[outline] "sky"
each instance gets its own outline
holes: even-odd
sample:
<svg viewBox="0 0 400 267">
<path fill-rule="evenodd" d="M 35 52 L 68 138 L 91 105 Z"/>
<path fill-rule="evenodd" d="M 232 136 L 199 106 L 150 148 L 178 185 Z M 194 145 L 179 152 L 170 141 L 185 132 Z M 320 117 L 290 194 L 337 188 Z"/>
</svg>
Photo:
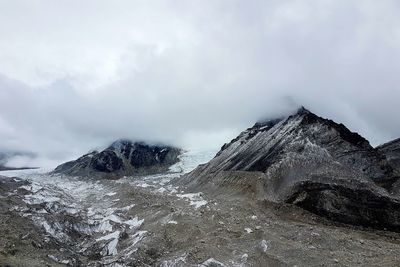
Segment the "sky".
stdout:
<svg viewBox="0 0 400 267">
<path fill-rule="evenodd" d="M 25 151 L 35 153 L 36 158 L 18 156 L 9 164 L 49 166 L 74 158 L 94 148 L 101 148 L 119 138 L 165 143 L 191 149 L 216 149 L 258 120 L 280 116 L 302 105 L 317 114 L 343 123 L 353 131 L 357 131 L 375 145 L 400 137 L 400 74 L 400 2 L 395 0 L 318 0 L 255 0 L 249 1 L 227 0 L 159 0 L 118 0 L 114 1 L 94 0 L 0 0 L 0 151 Z"/>
</svg>

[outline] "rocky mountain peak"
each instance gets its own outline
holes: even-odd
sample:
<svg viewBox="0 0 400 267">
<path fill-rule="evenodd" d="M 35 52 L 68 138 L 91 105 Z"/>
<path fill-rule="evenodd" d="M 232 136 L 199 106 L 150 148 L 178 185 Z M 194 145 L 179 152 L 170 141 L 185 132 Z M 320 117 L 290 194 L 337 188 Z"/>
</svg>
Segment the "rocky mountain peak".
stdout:
<svg viewBox="0 0 400 267">
<path fill-rule="evenodd" d="M 377 204 L 384 206 L 399 205 L 398 200 L 392 200 L 387 193 L 396 194 L 399 180 L 399 174 L 389 163 L 384 154 L 372 147 L 366 139 L 357 133 L 351 131 L 344 125 L 321 117 L 311 112 L 304 107 L 285 117 L 256 123 L 253 127 L 247 129 L 229 143 L 224 145 L 213 160 L 198 167 L 182 181 L 189 187 L 220 188 L 233 188 L 243 191 L 248 191 L 270 201 L 294 203 L 316 213 L 345 222 L 361 224 L 365 221 L 379 227 L 378 221 L 400 229 L 400 220 L 394 221 L 387 221 L 383 216 L 387 216 L 394 211 L 389 207 L 385 212 L 375 208 Z"/>
<path fill-rule="evenodd" d="M 70 175 L 79 176 L 106 176 L 112 178 L 117 178 L 126 175 L 140 175 L 156 173 L 165 171 L 172 165 L 179 161 L 178 157 L 181 153 L 181 149 L 164 145 L 154 145 L 143 142 L 135 142 L 125 139 L 121 139 L 114 142 L 108 147 L 100 152 L 94 151 L 77 159 L 63 164 L 57 167 L 54 172 Z"/>
<path fill-rule="evenodd" d="M 300 107 L 297 111 L 287 116 L 258 122 L 252 127 L 242 132 L 239 136 L 223 146 L 217 156 L 231 145 L 235 143 L 240 139 L 242 144 L 251 140 L 259 135 L 263 135 L 266 138 L 260 138 L 262 142 L 270 144 L 274 143 L 280 146 L 274 146 L 274 151 L 290 140 L 294 141 L 294 139 L 298 140 L 314 140 L 325 145 L 336 140 L 338 143 L 347 143 L 351 146 L 356 147 L 353 149 L 374 150 L 366 139 L 357 133 L 350 131 L 345 125 L 337 123 L 332 120 L 323 118 L 313 113 L 304 107 Z"/>
</svg>

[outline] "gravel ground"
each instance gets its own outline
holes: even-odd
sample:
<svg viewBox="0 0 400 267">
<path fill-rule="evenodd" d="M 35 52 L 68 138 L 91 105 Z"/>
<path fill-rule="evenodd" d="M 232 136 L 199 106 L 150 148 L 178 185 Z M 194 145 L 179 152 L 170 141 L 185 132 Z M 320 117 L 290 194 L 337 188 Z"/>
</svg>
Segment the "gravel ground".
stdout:
<svg viewBox="0 0 400 267">
<path fill-rule="evenodd" d="M 21 179 L 0 178 L 0 266 L 189 266 L 400 266 L 400 235 L 396 233 L 360 228 L 332 223 L 291 205 L 278 205 L 255 199 L 233 191 L 189 192 L 169 182 L 180 175 L 176 173 L 121 179 L 117 181 L 95 181 L 59 176 L 50 176 L 35 170 L 4 173 L 10 176 L 18 175 Z"/>
</svg>

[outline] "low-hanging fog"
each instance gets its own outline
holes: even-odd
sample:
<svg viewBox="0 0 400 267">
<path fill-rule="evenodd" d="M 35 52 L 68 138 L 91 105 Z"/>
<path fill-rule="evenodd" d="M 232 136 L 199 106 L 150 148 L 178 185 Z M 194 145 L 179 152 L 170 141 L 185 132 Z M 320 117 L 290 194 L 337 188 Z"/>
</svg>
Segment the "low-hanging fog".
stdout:
<svg viewBox="0 0 400 267">
<path fill-rule="evenodd" d="M 301 104 L 319 115 L 344 123 L 352 130 L 361 133 L 375 145 L 400 136 L 400 74 L 400 2 L 384 0 L 351 1 L 347 0 L 237 1 L 228 0 L 214 1 L 131 1 L 12 0 L 0 2 L 0 152 L 23 151 L 35 153 L 37 158 L 17 156 L 8 164 L 49 166 L 80 155 L 93 148 L 99 148 L 119 138 L 167 143 L 187 148 L 202 149 L 219 147 L 259 119 L 270 118 L 289 112 Z"/>
</svg>

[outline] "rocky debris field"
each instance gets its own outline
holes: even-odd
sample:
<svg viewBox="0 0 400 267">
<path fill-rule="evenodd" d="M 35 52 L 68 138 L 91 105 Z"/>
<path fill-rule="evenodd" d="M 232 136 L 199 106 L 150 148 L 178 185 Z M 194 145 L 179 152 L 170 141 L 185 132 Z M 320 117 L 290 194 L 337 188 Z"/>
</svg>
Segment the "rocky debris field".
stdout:
<svg viewBox="0 0 400 267">
<path fill-rule="evenodd" d="M 19 176 L 20 178 L 0 178 L 1 229 L 0 234 L 0 266 L 184 266 L 366 266 L 398 266 L 400 259 L 400 235 L 396 233 L 333 223 L 293 205 L 281 205 L 246 196 L 228 188 L 205 192 L 187 191 L 184 186 L 177 186 L 175 182 L 180 177 L 180 173 L 172 173 L 142 177 L 126 177 L 117 181 L 103 180 L 98 181 L 61 176 L 48 175 L 39 171 L 29 170 L 14 172 L 4 172 L 8 176 Z M 174 170 L 183 169 L 185 173 L 196 165 L 186 166 L 176 165 Z"/>
</svg>

